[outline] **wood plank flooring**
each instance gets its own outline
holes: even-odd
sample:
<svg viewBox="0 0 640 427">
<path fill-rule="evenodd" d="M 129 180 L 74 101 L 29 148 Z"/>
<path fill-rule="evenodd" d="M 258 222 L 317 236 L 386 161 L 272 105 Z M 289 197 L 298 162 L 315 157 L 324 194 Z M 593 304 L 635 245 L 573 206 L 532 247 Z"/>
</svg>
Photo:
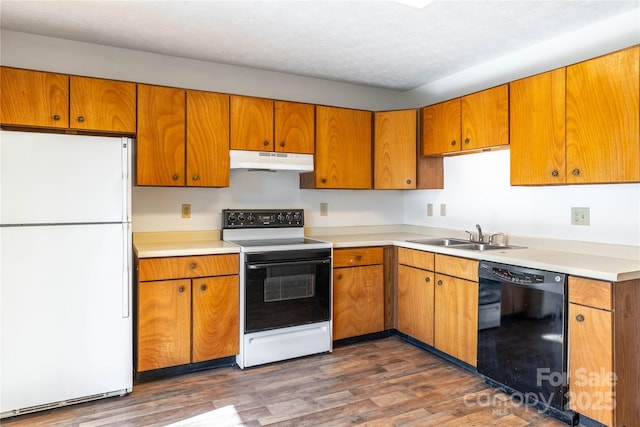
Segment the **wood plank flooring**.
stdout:
<svg viewBox="0 0 640 427">
<path fill-rule="evenodd" d="M 30 426 L 217 426 L 380 426 L 486 426 L 495 425 L 511 427 L 535 426 L 544 427 L 559 427 L 565 424 L 518 403 L 501 393 L 488 387 L 477 377 L 396 337 L 338 347 L 331 353 L 242 370 L 235 368 L 223 368 L 135 385 L 132 394 L 3 420 L 2 425 L 7 427 Z"/>
</svg>

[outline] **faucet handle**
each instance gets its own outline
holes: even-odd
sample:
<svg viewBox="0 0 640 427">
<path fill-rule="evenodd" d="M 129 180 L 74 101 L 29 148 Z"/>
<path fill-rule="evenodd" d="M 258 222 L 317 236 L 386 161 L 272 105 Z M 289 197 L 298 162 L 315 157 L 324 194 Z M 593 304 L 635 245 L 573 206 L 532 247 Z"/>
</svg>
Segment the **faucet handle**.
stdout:
<svg viewBox="0 0 640 427">
<path fill-rule="evenodd" d="M 465 230 L 465 233 L 469 234 L 468 235 L 469 240 L 470 242 L 473 241 L 473 237 L 474 233 L 470 231 Z"/>
<path fill-rule="evenodd" d="M 494 233 L 489 236 L 489 240 L 488 243 L 492 245 L 494 244 L 494 238 L 497 236 L 501 236 L 502 240 L 500 244 L 504 244 L 505 243 L 504 240 L 505 236 L 504 233 L 500 232 L 498 233 Z"/>
</svg>

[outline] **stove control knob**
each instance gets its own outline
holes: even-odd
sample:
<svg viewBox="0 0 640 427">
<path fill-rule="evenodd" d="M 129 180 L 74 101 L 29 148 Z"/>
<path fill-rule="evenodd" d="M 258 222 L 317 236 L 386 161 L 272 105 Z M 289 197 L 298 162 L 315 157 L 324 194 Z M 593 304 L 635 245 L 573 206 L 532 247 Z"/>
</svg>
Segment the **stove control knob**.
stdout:
<svg viewBox="0 0 640 427">
<path fill-rule="evenodd" d="M 295 212 L 293 216 L 293 220 L 296 222 L 300 222 L 301 220 L 301 214 L 299 212 Z"/>
<path fill-rule="evenodd" d="M 279 214 L 278 212 L 277 218 L 276 216 L 277 222 L 281 223 L 283 222 L 285 218 L 283 214 L 280 212 Z"/>
<path fill-rule="evenodd" d="M 245 220 L 245 216 L 244 213 L 239 213 L 238 215 L 238 219 L 239 221 L 243 221 Z"/>
<path fill-rule="evenodd" d="M 287 222 L 291 222 L 293 218 L 293 215 L 289 212 L 288 212 L 285 217 Z"/>
<path fill-rule="evenodd" d="M 253 223 L 255 220 L 255 218 L 250 212 L 248 216 L 247 215 L 247 220 L 248 222 Z"/>
<path fill-rule="evenodd" d="M 232 223 L 233 222 L 235 222 L 237 218 L 235 212 L 234 214 L 233 212 L 228 214 L 228 221 Z"/>
</svg>

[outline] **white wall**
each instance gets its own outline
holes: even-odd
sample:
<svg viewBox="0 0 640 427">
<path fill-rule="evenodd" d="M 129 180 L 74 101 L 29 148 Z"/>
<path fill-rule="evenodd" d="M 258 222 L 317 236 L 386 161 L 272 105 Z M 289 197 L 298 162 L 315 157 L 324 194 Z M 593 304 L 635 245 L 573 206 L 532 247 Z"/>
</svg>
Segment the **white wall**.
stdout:
<svg viewBox="0 0 640 427">
<path fill-rule="evenodd" d="M 228 189 L 194 189 L 134 188 L 134 231 L 192 230 L 219 229 L 221 209 L 243 207 L 293 207 L 307 209 L 307 224 L 312 227 L 355 225 L 385 225 L 401 223 L 469 229 L 479 222 L 486 230 L 502 231 L 512 234 L 623 244 L 640 245 L 640 186 L 636 184 L 522 188 L 509 186 L 509 151 L 451 157 L 445 160 L 445 189 L 418 191 L 368 191 L 298 190 L 298 174 L 283 173 L 271 174 L 233 171 Z M 568 64 L 600 54 L 640 42 L 637 23 L 629 38 L 629 18 L 609 21 L 610 36 L 599 26 L 599 40 L 578 33 L 538 50 L 535 56 L 516 52 L 513 56 L 477 69 L 470 70 L 410 92 L 402 93 L 322 80 L 189 60 L 6 31 L 0 32 L 0 63 L 4 65 L 167 85 L 348 107 L 376 110 L 422 106 L 460 95 L 468 90 L 478 90 L 551 68 Z M 571 206 L 589 206 L 591 210 L 591 227 L 568 226 Z M 447 217 L 426 217 L 426 206 L 428 202 L 447 205 Z M 181 203 L 192 203 L 192 219 L 180 219 Z M 329 202 L 329 217 L 319 217 L 319 202 Z M 576 55 L 566 55 L 568 42 L 573 42 Z M 614 27 L 626 28 L 618 36 Z"/>
</svg>

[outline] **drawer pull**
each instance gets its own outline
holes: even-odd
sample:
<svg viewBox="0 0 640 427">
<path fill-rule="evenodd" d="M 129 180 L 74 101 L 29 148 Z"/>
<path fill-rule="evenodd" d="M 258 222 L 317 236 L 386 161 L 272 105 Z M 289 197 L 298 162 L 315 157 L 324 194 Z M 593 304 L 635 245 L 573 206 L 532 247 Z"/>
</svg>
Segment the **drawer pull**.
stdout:
<svg viewBox="0 0 640 427">
<path fill-rule="evenodd" d="M 355 261 L 358 262 L 362 260 L 362 256 L 360 255 L 356 255 L 355 257 Z"/>
<path fill-rule="evenodd" d="M 197 267 L 196 263 L 190 263 L 189 268 L 191 270 L 195 270 Z"/>
<path fill-rule="evenodd" d="M 581 314 L 580 314 L 576 316 L 576 320 L 579 322 L 583 322 L 585 320 L 583 315 Z"/>
<path fill-rule="evenodd" d="M 338 280 L 341 280 L 342 278 L 342 274 L 338 274 L 337 277 Z"/>
<path fill-rule="evenodd" d="M 207 287 L 205 284 L 202 284 L 200 287 L 201 291 L 206 291 Z"/>
<path fill-rule="evenodd" d="M 180 293 L 183 293 L 185 289 L 185 287 L 184 286 L 180 286 L 178 289 L 179 294 Z"/>
</svg>

